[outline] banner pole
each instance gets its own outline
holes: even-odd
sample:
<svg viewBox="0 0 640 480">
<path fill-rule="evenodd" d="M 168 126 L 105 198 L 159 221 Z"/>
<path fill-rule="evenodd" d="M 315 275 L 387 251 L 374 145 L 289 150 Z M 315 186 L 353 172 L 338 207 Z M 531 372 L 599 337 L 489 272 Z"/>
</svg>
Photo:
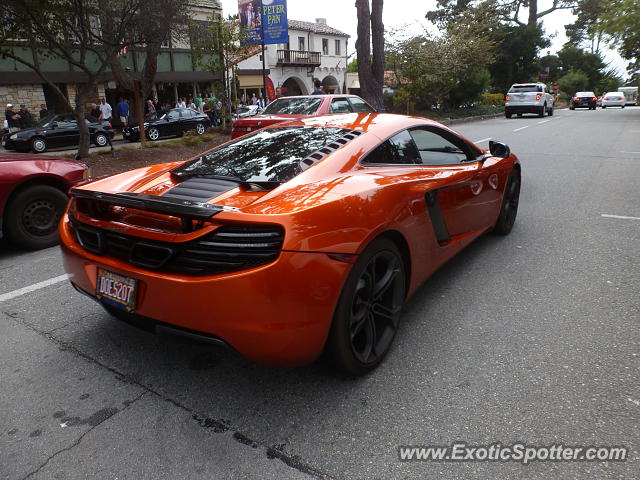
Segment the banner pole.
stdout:
<svg viewBox="0 0 640 480">
<path fill-rule="evenodd" d="M 260 0 L 261 34 L 262 59 L 262 66 L 263 88 L 264 102 L 267 103 L 266 75 L 266 65 L 265 44 L 264 19 L 264 11 L 263 2 L 264 1 Z"/>
</svg>

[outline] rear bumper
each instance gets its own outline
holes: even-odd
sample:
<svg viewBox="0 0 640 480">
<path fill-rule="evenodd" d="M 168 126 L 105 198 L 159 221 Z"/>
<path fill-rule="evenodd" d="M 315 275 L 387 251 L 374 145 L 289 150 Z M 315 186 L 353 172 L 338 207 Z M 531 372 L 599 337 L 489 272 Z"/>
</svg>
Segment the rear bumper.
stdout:
<svg viewBox="0 0 640 480">
<path fill-rule="evenodd" d="M 96 290 L 98 266 L 139 280 L 139 288 L 135 312 L 137 316 L 155 320 L 168 327 L 220 340 L 254 362 L 278 365 L 302 365 L 313 362 L 322 352 L 340 293 L 350 265 L 332 259 L 322 253 L 283 252 L 276 261 L 268 265 L 234 273 L 203 277 L 192 277 L 162 273 L 141 269 L 123 261 L 94 255 L 81 248 L 69 228 L 66 216 L 59 225 L 64 267 L 71 276 L 71 282 L 75 287 L 92 296 Z"/>
<path fill-rule="evenodd" d="M 544 105 L 532 104 L 526 104 L 522 105 L 516 104 L 518 105 L 505 105 L 505 113 L 509 114 L 510 113 L 539 113 L 543 106 Z"/>
<path fill-rule="evenodd" d="M 571 104 L 572 107 L 577 108 L 595 108 L 596 106 L 596 101 L 592 101 L 588 102 L 575 102 Z"/>
</svg>

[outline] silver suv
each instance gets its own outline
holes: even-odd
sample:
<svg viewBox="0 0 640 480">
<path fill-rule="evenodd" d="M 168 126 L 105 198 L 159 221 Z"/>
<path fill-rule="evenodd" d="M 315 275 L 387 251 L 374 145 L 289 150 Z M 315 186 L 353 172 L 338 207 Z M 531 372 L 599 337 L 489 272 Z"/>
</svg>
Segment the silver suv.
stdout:
<svg viewBox="0 0 640 480">
<path fill-rule="evenodd" d="M 524 113 L 534 113 L 543 118 L 546 112 L 549 116 L 553 115 L 553 109 L 554 97 L 549 93 L 545 84 L 541 83 L 527 83 L 523 84 L 514 84 L 509 90 L 505 99 L 505 114 L 506 118 L 510 118 L 515 113 L 520 117 Z"/>
</svg>

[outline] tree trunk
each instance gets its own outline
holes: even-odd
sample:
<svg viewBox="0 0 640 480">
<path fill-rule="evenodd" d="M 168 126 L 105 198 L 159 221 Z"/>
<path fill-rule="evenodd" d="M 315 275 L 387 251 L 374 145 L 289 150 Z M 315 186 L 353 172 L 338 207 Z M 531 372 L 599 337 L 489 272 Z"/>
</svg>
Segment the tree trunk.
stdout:
<svg viewBox="0 0 640 480">
<path fill-rule="evenodd" d="M 537 17 L 538 11 L 538 0 L 529 0 L 529 6 L 528 25 L 530 26 L 534 26 L 537 24 L 538 16 Z"/>
<path fill-rule="evenodd" d="M 75 107 L 73 111 L 74 117 L 76 119 L 79 131 L 79 139 L 78 150 L 76 156 L 76 161 L 89 156 L 90 140 L 90 134 L 88 125 L 85 119 L 85 107 L 88 96 L 86 93 L 77 92 L 76 103 Z"/>
<path fill-rule="evenodd" d="M 373 7 L 370 11 L 369 0 L 356 0 L 357 15 L 358 21 L 356 47 L 359 79 L 362 97 L 378 110 L 384 107 L 382 93 L 384 74 L 384 28 L 382 20 L 383 0 L 373 0 Z M 371 48 L 373 34 L 373 59 Z"/>
</svg>

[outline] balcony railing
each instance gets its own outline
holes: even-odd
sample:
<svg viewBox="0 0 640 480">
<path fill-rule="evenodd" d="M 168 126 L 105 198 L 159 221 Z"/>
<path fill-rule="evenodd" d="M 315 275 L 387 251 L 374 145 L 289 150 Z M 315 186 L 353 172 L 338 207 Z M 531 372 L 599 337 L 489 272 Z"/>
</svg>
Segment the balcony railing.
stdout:
<svg viewBox="0 0 640 480">
<path fill-rule="evenodd" d="M 277 66 L 312 66 L 317 67 L 321 65 L 321 52 L 287 50 L 278 50 L 278 59 Z"/>
</svg>

